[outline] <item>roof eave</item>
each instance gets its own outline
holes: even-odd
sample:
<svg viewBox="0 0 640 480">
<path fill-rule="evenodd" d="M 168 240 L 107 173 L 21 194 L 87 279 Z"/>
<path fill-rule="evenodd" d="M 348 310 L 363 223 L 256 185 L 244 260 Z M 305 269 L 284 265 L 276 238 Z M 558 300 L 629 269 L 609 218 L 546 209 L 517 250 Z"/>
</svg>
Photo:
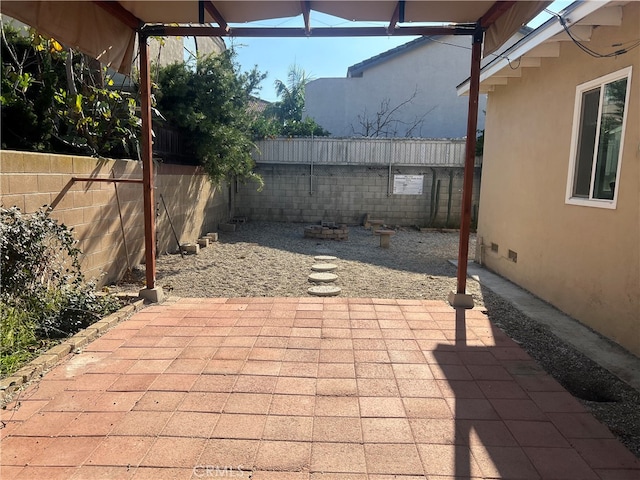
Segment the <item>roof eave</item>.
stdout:
<svg viewBox="0 0 640 480">
<path fill-rule="evenodd" d="M 536 47 L 542 44 L 564 30 L 562 26 L 556 17 L 552 17 L 533 31 L 528 35 L 500 54 L 500 56 L 490 62 L 481 69 L 480 83 L 496 74 L 504 68 L 508 67 L 511 62 L 515 61 Z M 571 18 L 567 22 L 568 25 L 573 25 L 592 13 L 605 6 L 611 2 L 581 1 L 576 1 L 561 12 L 564 15 L 571 14 Z M 469 92 L 469 78 L 456 87 L 458 96 L 467 95 Z"/>
</svg>

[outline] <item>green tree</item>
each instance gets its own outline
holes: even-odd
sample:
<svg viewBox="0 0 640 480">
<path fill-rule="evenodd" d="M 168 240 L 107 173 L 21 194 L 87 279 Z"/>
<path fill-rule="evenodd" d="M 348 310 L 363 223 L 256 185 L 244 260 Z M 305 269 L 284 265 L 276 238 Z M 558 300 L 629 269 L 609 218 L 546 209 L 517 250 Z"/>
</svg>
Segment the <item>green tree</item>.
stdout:
<svg viewBox="0 0 640 480">
<path fill-rule="evenodd" d="M 160 69 L 158 77 L 157 107 L 169 124 L 183 132 L 190 154 L 199 161 L 214 182 L 229 178 L 250 179 L 257 181 L 262 187 L 262 179 L 253 170 L 255 164 L 250 156 L 254 145 L 251 138 L 251 116 L 247 110 L 251 94 L 257 90 L 260 82 L 265 76 L 255 68 L 249 72 L 239 73 L 239 67 L 234 61 L 234 50 L 229 50 L 220 54 L 198 58 L 194 69 L 185 63 L 177 63 Z"/>
<path fill-rule="evenodd" d="M 305 86 L 312 78 L 294 63 L 289 70 L 286 83 L 281 80 L 275 80 L 275 89 L 279 100 L 266 109 L 263 115 L 254 122 L 253 128 L 254 138 L 262 138 L 280 136 L 328 136 L 329 132 L 325 130 L 312 119 L 308 117 L 303 119 L 303 113 L 305 105 Z"/>
</svg>

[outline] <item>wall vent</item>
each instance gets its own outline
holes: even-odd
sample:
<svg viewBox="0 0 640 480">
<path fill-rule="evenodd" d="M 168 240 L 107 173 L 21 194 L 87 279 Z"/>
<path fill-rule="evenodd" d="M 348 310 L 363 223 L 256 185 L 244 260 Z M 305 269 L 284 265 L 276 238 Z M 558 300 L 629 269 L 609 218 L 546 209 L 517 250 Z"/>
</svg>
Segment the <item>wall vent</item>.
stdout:
<svg viewBox="0 0 640 480">
<path fill-rule="evenodd" d="M 499 245 L 495 243 L 492 242 L 491 245 L 491 251 L 497 253 L 499 249 Z"/>
<path fill-rule="evenodd" d="M 517 252 L 510 250 L 508 250 L 508 258 L 515 263 L 517 263 Z"/>
</svg>

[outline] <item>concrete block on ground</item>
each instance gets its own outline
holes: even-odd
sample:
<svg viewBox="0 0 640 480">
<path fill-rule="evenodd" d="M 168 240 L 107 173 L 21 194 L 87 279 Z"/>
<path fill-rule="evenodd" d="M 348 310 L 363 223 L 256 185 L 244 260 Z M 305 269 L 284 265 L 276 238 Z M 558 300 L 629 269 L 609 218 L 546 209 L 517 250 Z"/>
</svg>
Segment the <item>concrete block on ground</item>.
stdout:
<svg viewBox="0 0 640 480">
<path fill-rule="evenodd" d="M 195 243 L 185 243 L 181 245 L 181 248 L 184 253 L 191 254 L 198 254 L 200 248 L 199 244 Z"/>
<path fill-rule="evenodd" d="M 218 240 L 218 233 L 216 232 L 210 232 L 204 237 L 208 238 L 210 243 L 217 242 Z"/>
<path fill-rule="evenodd" d="M 209 243 L 209 238 L 207 237 L 201 237 L 203 238 L 199 238 L 197 242 L 200 248 L 204 248 L 208 247 Z"/>
</svg>

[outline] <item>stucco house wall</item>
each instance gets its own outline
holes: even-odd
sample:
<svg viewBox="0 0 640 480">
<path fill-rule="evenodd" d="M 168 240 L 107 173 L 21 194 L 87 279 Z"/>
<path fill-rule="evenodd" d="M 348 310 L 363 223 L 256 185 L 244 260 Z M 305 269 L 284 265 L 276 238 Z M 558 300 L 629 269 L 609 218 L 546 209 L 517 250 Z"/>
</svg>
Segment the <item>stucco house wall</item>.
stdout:
<svg viewBox="0 0 640 480">
<path fill-rule="evenodd" d="M 421 42 L 414 47 L 377 61 L 373 59 L 362 63 L 371 65 L 362 68 L 362 76 L 353 76 L 345 78 L 322 78 L 309 82 L 306 87 L 306 115 L 312 118 L 335 137 L 358 136 L 361 131 L 358 125 L 358 115 L 372 117 L 380 110 L 382 101 L 388 100 L 391 108 L 410 98 L 415 91 L 417 96 L 407 105 L 397 112 L 397 118 L 411 125 L 428 111 L 421 128 L 415 130 L 410 136 L 428 138 L 458 138 L 466 135 L 467 99 L 458 97 L 456 93 L 456 85 L 469 75 L 470 57 L 470 39 L 465 36 L 457 37 L 449 36 Z M 478 129 L 483 129 L 486 97 L 481 95 Z M 400 125 L 396 136 L 405 138 L 407 127 Z"/>
<path fill-rule="evenodd" d="M 556 58 L 543 58 L 540 67 L 524 69 L 521 78 L 510 79 L 507 86 L 497 86 L 488 96 L 478 232 L 478 248 L 476 259 L 492 270 L 513 281 L 636 354 L 640 355 L 640 85 L 640 56 L 637 49 L 623 55 L 609 58 L 591 58 L 570 41 L 560 42 L 560 55 Z M 632 71 L 616 209 L 565 204 L 568 178 L 576 86 L 631 66 Z M 640 15 L 640 2 L 629 2 L 623 9 L 622 26 L 600 26 L 594 29 L 588 47 L 599 52 L 611 52 L 613 44 L 637 40 Z M 509 259 L 509 250 L 517 254 L 517 263 Z"/>
</svg>

